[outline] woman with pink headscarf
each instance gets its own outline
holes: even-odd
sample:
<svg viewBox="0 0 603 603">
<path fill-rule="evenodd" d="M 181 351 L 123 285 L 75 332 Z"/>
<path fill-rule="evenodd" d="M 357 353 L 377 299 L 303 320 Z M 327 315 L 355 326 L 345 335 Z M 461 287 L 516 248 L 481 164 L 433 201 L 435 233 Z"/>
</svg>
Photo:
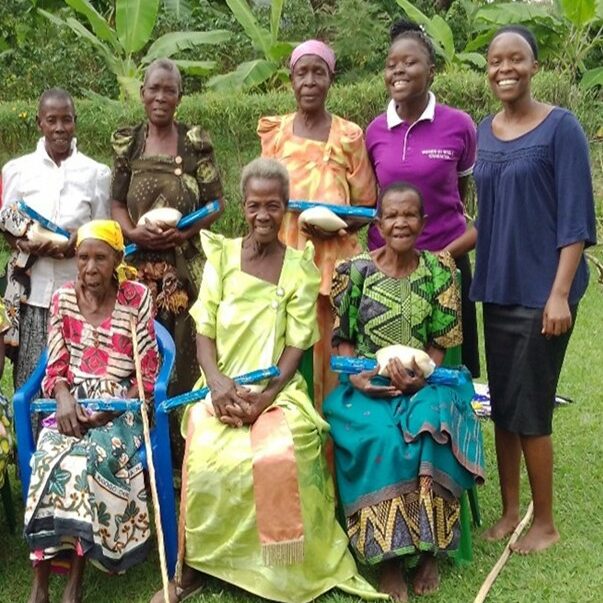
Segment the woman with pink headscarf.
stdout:
<svg viewBox="0 0 603 603">
<path fill-rule="evenodd" d="M 257 131 L 261 140 L 262 156 L 278 159 L 287 167 L 290 177 L 290 198 L 337 205 L 357 205 L 374 206 L 376 201 L 376 182 L 365 147 L 362 129 L 358 125 L 330 113 L 325 106 L 327 97 L 335 72 L 335 54 L 329 46 L 317 40 L 308 40 L 295 48 L 290 58 L 290 78 L 298 109 L 292 114 L 260 118 Z M 321 340 L 314 345 L 314 402 L 320 410 L 324 398 L 336 384 L 337 378 L 329 369 L 333 320 L 329 298 L 334 267 L 337 260 L 351 257 L 360 251 L 356 231 L 364 224 L 350 221 L 348 228 L 334 233 L 325 231 L 317 227 L 299 226 L 297 213 L 287 211 L 281 227 L 280 238 L 286 245 L 303 250 L 308 239 L 315 245 L 315 261 L 322 275 L 318 307 L 318 321 Z"/>
</svg>

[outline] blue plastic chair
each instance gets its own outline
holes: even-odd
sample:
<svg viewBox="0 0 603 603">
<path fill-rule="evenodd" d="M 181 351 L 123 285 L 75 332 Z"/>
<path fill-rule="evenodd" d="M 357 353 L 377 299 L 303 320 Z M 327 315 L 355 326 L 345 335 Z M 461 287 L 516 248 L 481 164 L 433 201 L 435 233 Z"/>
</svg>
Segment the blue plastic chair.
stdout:
<svg viewBox="0 0 603 603">
<path fill-rule="evenodd" d="M 168 331 L 159 323 L 155 322 L 158 345 L 162 361 L 154 390 L 155 424 L 151 432 L 151 440 L 157 488 L 160 502 L 161 522 L 164 535 L 165 551 L 169 577 L 173 577 L 177 558 L 177 530 L 175 496 L 174 497 L 168 418 L 167 414 L 158 412 L 159 407 L 167 398 L 167 390 L 175 359 L 175 345 Z M 30 407 L 36 394 L 39 390 L 45 373 L 48 353 L 44 350 L 34 371 L 26 383 L 14 395 L 14 414 L 19 466 L 21 478 L 23 500 L 27 498 L 31 474 L 30 460 L 36 448 L 33 435 Z M 140 452 L 144 466 L 146 467 L 146 452 L 143 446 Z"/>
</svg>

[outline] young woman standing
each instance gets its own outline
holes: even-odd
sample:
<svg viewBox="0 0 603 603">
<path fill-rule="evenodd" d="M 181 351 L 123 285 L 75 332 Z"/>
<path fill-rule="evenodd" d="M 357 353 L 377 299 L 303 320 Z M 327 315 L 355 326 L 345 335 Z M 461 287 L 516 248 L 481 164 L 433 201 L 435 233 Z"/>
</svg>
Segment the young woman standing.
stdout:
<svg viewBox="0 0 603 603">
<path fill-rule="evenodd" d="M 474 300 L 483 302 L 486 353 L 502 502 L 502 516 L 484 535 L 489 539 L 500 539 L 512 532 L 519 520 L 520 456 L 525 458 L 534 505 L 534 518 L 531 528 L 513 547 L 516 552 L 529 553 L 548 548 L 560 538 L 553 520 L 553 477 L 552 418 L 555 392 L 579 302 L 587 287 L 588 271 L 582 250 L 595 242 L 595 218 L 587 140 L 573 113 L 535 100 L 531 93 L 531 81 L 538 69 L 538 46 L 532 33 L 523 27 L 509 26 L 497 31 L 488 49 L 488 78 L 493 92 L 503 105 L 500 112 L 483 120 L 478 129 L 478 156 L 474 174 L 477 186 L 479 209 L 477 228 L 476 265 L 471 295 Z"/>
</svg>

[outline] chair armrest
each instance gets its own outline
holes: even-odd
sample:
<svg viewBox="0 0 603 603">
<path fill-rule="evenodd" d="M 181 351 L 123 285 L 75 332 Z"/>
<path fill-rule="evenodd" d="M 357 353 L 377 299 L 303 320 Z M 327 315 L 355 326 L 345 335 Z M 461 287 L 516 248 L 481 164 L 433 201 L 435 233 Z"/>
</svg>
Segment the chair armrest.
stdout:
<svg viewBox="0 0 603 603">
<path fill-rule="evenodd" d="M 88 409 L 95 412 L 111 412 L 140 411 L 141 401 L 137 399 L 77 399 L 78 404 L 85 406 Z M 38 399 L 31 403 L 31 412 L 56 412 L 56 400 L 52 399 Z"/>
</svg>

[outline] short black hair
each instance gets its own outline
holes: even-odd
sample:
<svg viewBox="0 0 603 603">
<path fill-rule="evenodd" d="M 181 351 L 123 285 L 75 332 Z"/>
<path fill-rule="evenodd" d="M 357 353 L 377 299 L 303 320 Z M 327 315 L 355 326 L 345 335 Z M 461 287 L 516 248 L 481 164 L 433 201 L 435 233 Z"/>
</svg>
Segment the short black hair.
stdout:
<svg viewBox="0 0 603 603">
<path fill-rule="evenodd" d="M 492 38 L 488 47 L 488 50 L 494 40 L 499 36 L 505 33 L 515 33 L 521 36 L 529 45 L 532 51 L 535 60 L 538 60 L 539 49 L 536 37 L 530 29 L 522 25 L 506 25 L 497 30 Z"/>
<path fill-rule="evenodd" d="M 50 88 L 44 91 L 41 95 L 38 102 L 38 116 L 41 111 L 44 104 L 49 100 L 54 100 L 63 101 L 70 104 L 75 116 L 75 105 L 72 97 L 66 90 L 59 88 Z"/>
<path fill-rule="evenodd" d="M 424 209 L 424 201 L 422 193 L 417 187 L 405 181 L 398 181 L 390 184 L 381 190 L 377 207 L 377 217 L 381 218 L 382 212 L 382 206 L 384 198 L 391 192 L 399 192 L 401 193 L 409 191 L 415 193 L 419 200 L 419 209 L 421 218 L 425 216 Z"/>
<path fill-rule="evenodd" d="M 406 38 L 415 39 L 425 47 L 432 65 L 436 63 L 436 55 L 435 48 L 431 40 L 424 30 L 417 23 L 402 19 L 394 23 L 390 29 L 390 46 L 400 39 Z"/>
<path fill-rule="evenodd" d="M 149 78 L 152 73 L 157 70 L 164 70 L 174 75 L 177 80 L 179 93 L 183 95 L 183 85 L 181 73 L 176 63 L 170 59 L 166 58 L 160 58 L 154 60 L 146 69 L 144 74 L 143 87 L 146 85 Z"/>
</svg>

